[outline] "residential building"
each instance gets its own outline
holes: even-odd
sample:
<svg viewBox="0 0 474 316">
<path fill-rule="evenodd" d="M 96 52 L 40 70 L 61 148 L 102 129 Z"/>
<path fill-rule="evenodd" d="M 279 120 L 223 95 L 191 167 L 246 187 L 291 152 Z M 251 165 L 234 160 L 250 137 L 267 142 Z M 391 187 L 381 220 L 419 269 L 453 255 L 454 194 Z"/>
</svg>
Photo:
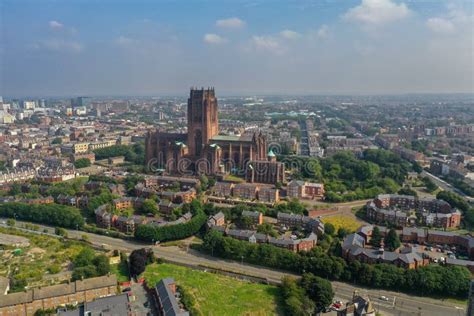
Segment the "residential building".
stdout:
<svg viewBox="0 0 474 316">
<path fill-rule="evenodd" d="M 158 311 L 160 316 L 189 316 L 189 312 L 185 310 L 183 306 L 180 304 L 176 298 L 177 292 L 177 288 L 175 280 L 172 278 L 166 278 L 159 281 L 155 286 L 153 293 L 155 297 Z"/>
<path fill-rule="evenodd" d="M 0 316 L 33 315 L 38 309 L 54 309 L 60 305 L 75 304 L 85 302 L 90 302 L 98 298 L 115 295 L 117 291 L 117 280 L 115 275 L 111 275 L 79 280 L 68 283 L 55 285 L 39 288 L 28 289 L 24 291 L 0 296 Z"/>
<path fill-rule="evenodd" d="M 246 217 L 251 219 L 252 224 L 257 225 L 259 225 L 263 223 L 263 215 L 261 212 L 255 211 L 246 211 L 246 210 L 242 212 L 242 217 Z"/>
<path fill-rule="evenodd" d="M 131 316 L 136 314 L 132 312 L 129 300 L 129 297 L 127 293 L 122 293 L 122 294 L 111 296 L 99 298 L 89 302 L 86 302 L 78 307 L 72 310 L 62 310 L 60 309 L 57 315 L 60 316 L 103 316 L 107 315 L 114 316 Z"/>
</svg>

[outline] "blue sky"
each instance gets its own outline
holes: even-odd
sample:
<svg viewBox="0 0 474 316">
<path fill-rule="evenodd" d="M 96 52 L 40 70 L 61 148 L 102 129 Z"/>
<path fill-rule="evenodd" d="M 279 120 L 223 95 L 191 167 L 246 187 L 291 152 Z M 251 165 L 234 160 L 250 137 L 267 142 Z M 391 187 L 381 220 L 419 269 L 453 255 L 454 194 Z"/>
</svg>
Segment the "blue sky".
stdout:
<svg viewBox="0 0 474 316">
<path fill-rule="evenodd" d="M 236 1 L 84 0 L 0 0 L 1 20 L 0 55 L 0 95 L 10 96 L 113 95 L 140 95 L 185 94 L 190 86 L 215 86 L 219 94 L 323 94 L 327 93 L 372 94 L 427 92 L 472 92 L 474 83 L 473 56 L 474 21 L 472 0 L 378 0 Z"/>
</svg>

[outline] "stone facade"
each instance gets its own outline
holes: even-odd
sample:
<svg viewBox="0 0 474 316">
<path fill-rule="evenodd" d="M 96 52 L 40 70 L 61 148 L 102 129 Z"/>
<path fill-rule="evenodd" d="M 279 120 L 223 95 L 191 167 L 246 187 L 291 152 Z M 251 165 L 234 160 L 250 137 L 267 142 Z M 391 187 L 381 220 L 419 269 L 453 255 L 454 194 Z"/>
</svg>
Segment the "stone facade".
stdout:
<svg viewBox="0 0 474 316">
<path fill-rule="evenodd" d="M 257 132 L 240 136 L 225 136 L 219 135 L 218 114 L 218 104 L 214 89 L 196 89 L 192 88 L 188 100 L 187 125 L 188 133 L 164 133 L 157 131 L 146 135 L 146 161 L 156 169 L 160 169 L 169 174 L 181 174 L 185 172 L 213 174 L 238 170 L 245 170 L 249 161 L 267 161 L 266 140 L 262 134 Z"/>
</svg>

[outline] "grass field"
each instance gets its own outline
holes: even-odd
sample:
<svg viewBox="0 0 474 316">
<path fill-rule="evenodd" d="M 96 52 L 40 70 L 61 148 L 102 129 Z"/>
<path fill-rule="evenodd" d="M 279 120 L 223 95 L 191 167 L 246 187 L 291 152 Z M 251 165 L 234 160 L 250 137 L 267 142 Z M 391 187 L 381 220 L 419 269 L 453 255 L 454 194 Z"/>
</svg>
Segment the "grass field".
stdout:
<svg viewBox="0 0 474 316">
<path fill-rule="evenodd" d="M 14 247 L 4 247 L 4 251 L 0 253 L 0 276 L 11 277 L 13 280 L 12 292 L 23 290 L 23 285 L 34 286 L 42 286 L 56 283 L 69 278 L 68 271 L 70 274 L 69 265 L 72 259 L 83 249 L 88 246 L 81 242 L 71 241 L 62 241 L 53 237 L 22 232 L 18 230 L 7 228 L 0 228 L 0 232 L 8 234 L 22 236 L 28 238 L 30 242 L 29 246 L 21 248 L 21 253 L 17 255 L 13 255 Z M 50 277 L 53 275 L 58 275 L 57 279 Z M 22 285 L 15 286 L 16 282 Z"/>
<path fill-rule="evenodd" d="M 117 277 L 118 282 L 125 282 L 129 281 L 129 274 L 128 267 L 126 262 L 120 262 L 122 263 L 111 265 L 110 268 L 111 268 L 110 271 L 111 273 L 116 275 Z"/>
<path fill-rule="evenodd" d="M 161 279 L 167 277 L 172 277 L 176 280 L 177 284 L 185 288 L 190 294 L 194 296 L 196 303 L 195 308 L 203 315 L 217 316 L 224 315 L 280 315 L 279 302 L 280 297 L 278 288 L 274 286 L 253 283 L 242 281 L 229 277 L 170 264 L 152 264 L 147 267 L 144 276 L 148 285 L 153 285 Z"/>
<path fill-rule="evenodd" d="M 330 216 L 322 218 L 322 222 L 325 223 L 329 223 L 335 226 L 336 231 L 341 227 L 342 227 L 351 232 L 353 232 L 357 230 L 361 225 L 361 223 L 357 221 L 357 220 L 350 216 L 344 215 L 337 215 L 333 216 Z"/>
</svg>

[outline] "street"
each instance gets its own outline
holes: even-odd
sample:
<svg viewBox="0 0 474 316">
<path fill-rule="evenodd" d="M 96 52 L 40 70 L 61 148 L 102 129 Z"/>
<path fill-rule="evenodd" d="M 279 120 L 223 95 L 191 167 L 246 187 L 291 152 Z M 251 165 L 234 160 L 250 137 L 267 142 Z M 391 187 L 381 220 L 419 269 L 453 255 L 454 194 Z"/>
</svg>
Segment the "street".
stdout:
<svg viewBox="0 0 474 316">
<path fill-rule="evenodd" d="M 157 256 L 171 262 L 188 265 L 203 266 L 220 270 L 231 271 L 242 274 L 261 278 L 265 278 L 271 282 L 279 283 L 282 277 L 287 275 L 297 277 L 297 275 L 290 272 L 271 269 L 255 265 L 217 258 L 192 250 L 184 251 L 177 247 L 168 247 L 154 246 L 136 241 L 131 241 L 113 238 L 75 230 L 66 230 L 70 238 L 81 238 L 85 235 L 92 244 L 112 249 L 117 249 L 129 252 L 135 249 L 146 247 L 152 247 Z M 367 288 L 345 283 L 333 281 L 332 284 L 337 298 L 347 300 L 351 298 L 355 289 L 361 294 L 367 295 L 371 298 L 377 309 L 379 308 L 384 314 L 391 315 L 431 315 L 435 316 L 458 315 L 465 315 L 465 305 L 459 305 L 446 301 L 389 291 Z M 54 228 L 43 225 L 38 225 L 41 232 L 44 228 L 54 233 Z M 388 297 L 390 301 L 382 301 L 379 299 L 382 295 Z M 16 225 L 22 225 L 27 222 L 16 221 Z"/>
</svg>

